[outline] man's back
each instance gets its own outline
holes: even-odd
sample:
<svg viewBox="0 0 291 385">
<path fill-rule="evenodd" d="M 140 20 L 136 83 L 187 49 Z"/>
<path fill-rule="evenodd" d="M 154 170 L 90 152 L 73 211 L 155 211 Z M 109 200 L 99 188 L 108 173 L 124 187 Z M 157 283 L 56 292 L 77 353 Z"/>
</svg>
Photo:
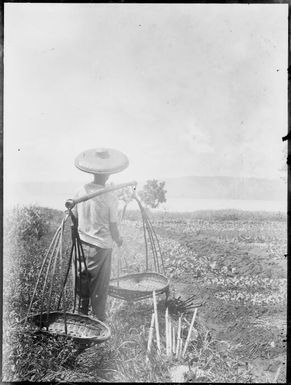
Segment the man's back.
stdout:
<svg viewBox="0 0 291 385">
<path fill-rule="evenodd" d="M 78 218 L 78 229 L 81 240 L 87 243 L 103 248 L 112 248 L 113 241 L 110 229 L 110 223 L 117 223 L 117 218 L 118 202 L 114 193 L 105 193 L 84 202 L 79 203 L 76 208 L 75 213 Z M 89 194 L 105 187 L 94 183 L 88 183 L 79 190 L 76 197 Z"/>
</svg>

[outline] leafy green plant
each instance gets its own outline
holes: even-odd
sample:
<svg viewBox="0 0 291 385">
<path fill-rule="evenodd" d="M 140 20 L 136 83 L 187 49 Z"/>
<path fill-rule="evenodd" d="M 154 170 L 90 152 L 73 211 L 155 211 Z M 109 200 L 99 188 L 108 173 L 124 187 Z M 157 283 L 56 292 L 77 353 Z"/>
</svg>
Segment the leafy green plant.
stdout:
<svg viewBox="0 0 291 385">
<path fill-rule="evenodd" d="M 15 207 L 8 215 L 6 219 L 5 228 L 7 231 L 8 238 L 12 236 L 22 240 L 34 240 L 40 240 L 43 236 L 49 229 L 49 223 L 43 214 L 40 207 L 33 205 L 28 206 L 20 207 L 19 206 Z"/>
</svg>

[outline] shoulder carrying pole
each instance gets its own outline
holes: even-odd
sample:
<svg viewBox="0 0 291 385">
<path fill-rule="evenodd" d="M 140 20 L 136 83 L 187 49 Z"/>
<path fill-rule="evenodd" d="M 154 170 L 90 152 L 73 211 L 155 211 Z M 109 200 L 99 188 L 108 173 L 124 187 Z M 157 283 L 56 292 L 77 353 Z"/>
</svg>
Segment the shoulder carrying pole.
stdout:
<svg viewBox="0 0 291 385">
<path fill-rule="evenodd" d="M 83 202 L 100 195 L 106 193 L 120 189 L 131 186 L 136 186 L 138 182 L 134 181 L 131 181 L 133 182 L 129 182 L 121 184 L 120 184 L 110 187 L 106 187 L 95 192 L 81 197 L 76 199 L 68 199 L 65 203 L 66 208 L 70 210 L 77 204 L 81 202 Z"/>
</svg>

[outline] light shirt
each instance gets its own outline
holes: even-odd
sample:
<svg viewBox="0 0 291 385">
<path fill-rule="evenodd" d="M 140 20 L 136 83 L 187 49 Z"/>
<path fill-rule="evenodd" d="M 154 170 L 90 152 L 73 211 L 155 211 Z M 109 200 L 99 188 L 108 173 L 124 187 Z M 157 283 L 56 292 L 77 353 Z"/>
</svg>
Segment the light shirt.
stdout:
<svg viewBox="0 0 291 385">
<path fill-rule="evenodd" d="M 109 192 L 90 199 L 84 202 L 79 203 L 74 207 L 73 212 L 78 219 L 78 228 L 80 239 L 85 242 L 101 248 L 113 248 L 113 241 L 110 230 L 110 223 L 116 223 L 118 219 L 118 202 L 117 198 L 113 192 Z M 80 189 L 75 197 L 76 198 L 89 194 L 104 188 L 104 186 L 92 183 L 88 183 Z"/>
</svg>

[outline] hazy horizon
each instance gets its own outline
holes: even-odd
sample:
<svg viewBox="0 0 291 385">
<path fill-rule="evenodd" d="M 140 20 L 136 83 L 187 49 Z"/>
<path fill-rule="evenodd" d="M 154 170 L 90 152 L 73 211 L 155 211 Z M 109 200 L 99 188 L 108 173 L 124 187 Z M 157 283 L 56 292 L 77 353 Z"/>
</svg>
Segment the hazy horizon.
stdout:
<svg viewBox="0 0 291 385">
<path fill-rule="evenodd" d="M 136 180 L 141 182 L 145 182 L 147 180 L 151 179 L 155 179 L 161 181 L 171 179 L 194 178 L 227 178 L 250 179 L 254 179 L 263 180 L 276 181 L 281 182 L 283 177 L 272 178 L 240 176 L 216 175 L 176 175 L 165 177 L 157 176 L 153 175 L 149 178 L 145 178 L 141 179 L 142 178 L 131 179 Z M 16 180 L 10 183 L 15 184 L 22 183 L 20 184 L 31 183 L 65 183 L 63 184 L 70 183 L 83 183 L 87 180 L 89 181 L 93 179 L 93 175 L 82 173 L 80 178 L 71 179 L 63 180 L 32 180 L 18 181 Z M 126 180 L 121 174 L 116 175 L 112 174 L 110 177 L 109 181 L 115 181 L 119 183 L 127 182 L 131 181 L 127 178 Z M 286 173 L 286 179 L 287 177 L 287 171 Z"/>
<path fill-rule="evenodd" d="M 285 212 L 287 209 L 287 184 L 283 181 L 254 178 L 239 178 L 229 177 L 225 178 L 215 177 L 205 177 L 204 182 L 201 182 L 202 177 L 189 176 L 191 177 L 165 178 L 166 186 L 165 184 L 167 202 L 161 206 L 161 209 L 167 209 L 170 211 L 191 211 L 199 209 L 228 209 L 226 208 L 261 211 L 259 210 L 272 211 L 280 211 Z M 91 182 L 89 177 L 85 182 L 76 181 L 46 182 L 16 182 L 8 186 L 4 186 L 4 208 L 12 208 L 18 204 L 25 205 L 36 203 L 42 206 L 50 207 L 60 209 L 64 209 L 64 204 L 67 199 L 73 198 L 77 190 L 85 183 Z M 138 181 L 137 192 L 141 189 L 145 181 Z"/>
</svg>

